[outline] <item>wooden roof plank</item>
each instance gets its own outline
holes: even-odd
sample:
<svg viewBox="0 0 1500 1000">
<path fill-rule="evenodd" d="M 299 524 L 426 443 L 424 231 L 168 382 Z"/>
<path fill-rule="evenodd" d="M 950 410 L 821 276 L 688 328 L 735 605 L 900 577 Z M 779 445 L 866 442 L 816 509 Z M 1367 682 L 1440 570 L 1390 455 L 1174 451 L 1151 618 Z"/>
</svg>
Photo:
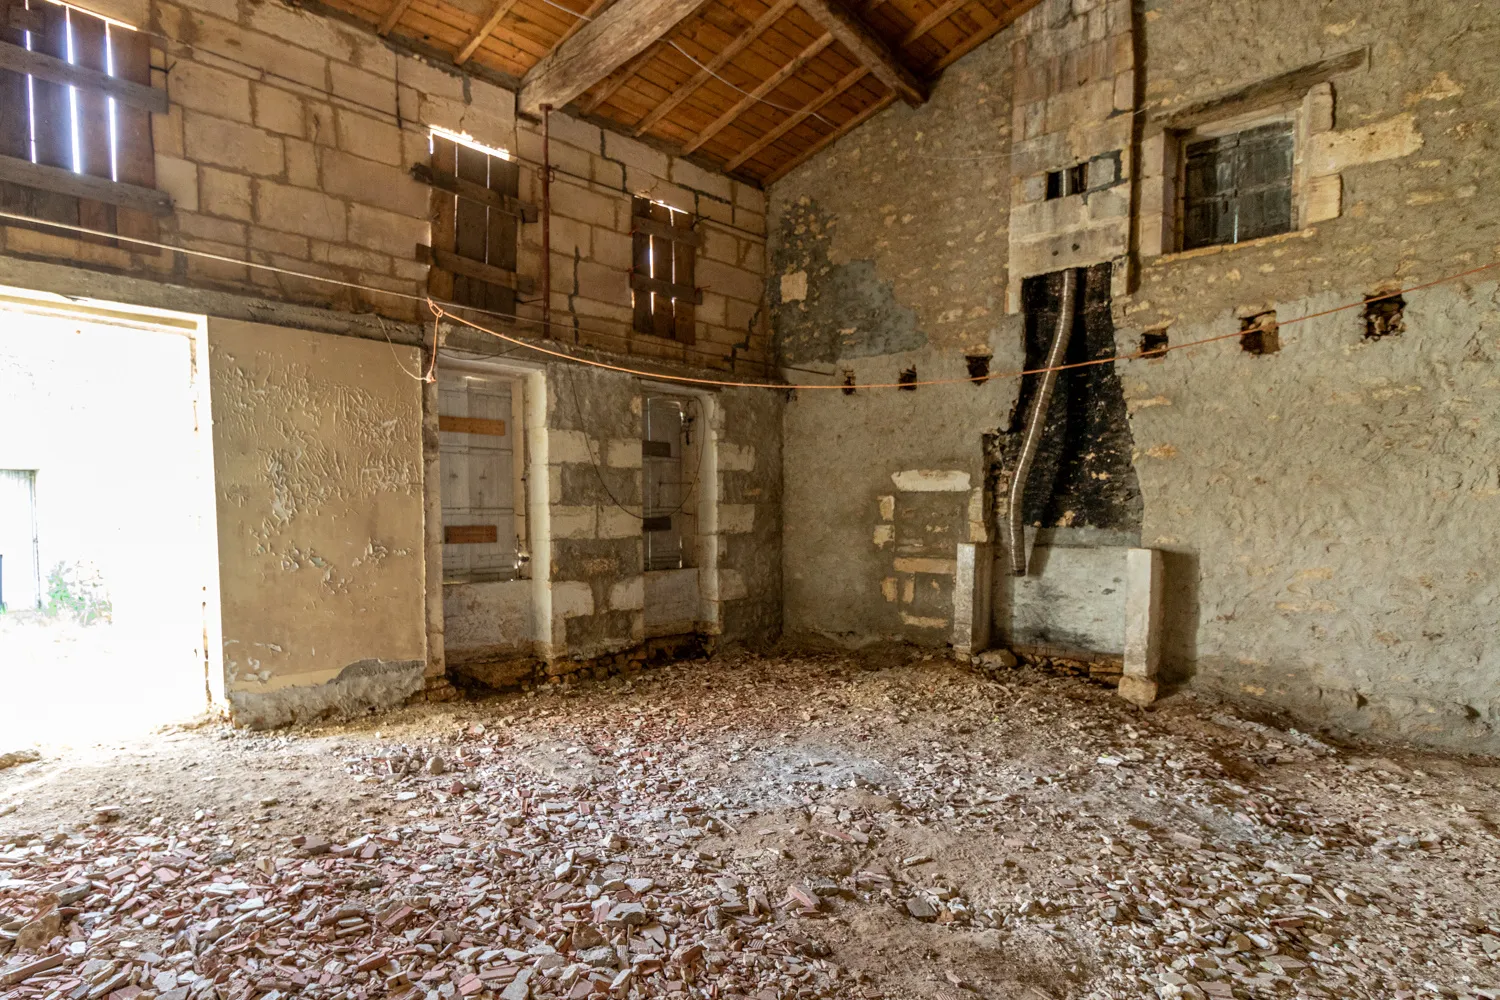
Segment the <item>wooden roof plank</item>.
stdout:
<svg viewBox="0 0 1500 1000">
<path fill-rule="evenodd" d="M 811 59 L 834 42 L 834 36 L 829 33 L 816 40 L 769 78 L 745 96 L 685 146 L 683 152 L 690 154 L 737 118 L 749 107 L 763 98 L 800 69 Z"/>
<path fill-rule="evenodd" d="M 634 134 L 639 136 L 650 129 L 696 90 L 710 79 L 796 4 L 797 0 L 779 0 L 747 29 L 736 37 L 707 63 L 702 65 L 695 75 L 671 94 L 636 127 Z"/>
<path fill-rule="evenodd" d="M 657 52 L 665 44 L 658 39 L 655 43 L 618 68 L 599 84 L 598 89 L 580 107 L 580 111 L 585 114 L 590 114 L 611 99 L 629 79 L 633 77 Z"/>
<path fill-rule="evenodd" d="M 376 32 L 382 37 L 387 36 L 411 5 L 412 0 L 395 0 L 381 20 Z"/>
<path fill-rule="evenodd" d="M 620 0 L 556 48 L 528 72 L 521 88 L 520 109 L 527 114 L 537 114 L 544 105 L 561 108 L 659 41 L 701 6 L 703 0 Z"/>
<path fill-rule="evenodd" d="M 480 46 L 491 35 L 518 0 L 497 0 L 488 17 L 466 41 L 454 57 L 455 64 L 461 66 L 470 59 Z"/>
<path fill-rule="evenodd" d="M 838 0 L 801 0 L 801 6 L 892 91 L 913 107 L 927 101 L 928 92 L 926 85 L 901 63 L 895 53 L 861 21 L 842 6 Z"/>
<path fill-rule="evenodd" d="M 770 185 L 783 177 L 797 166 L 803 163 L 835 141 L 856 128 L 875 114 L 889 106 L 898 95 L 893 91 L 887 93 L 883 97 L 788 161 L 775 169 L 764 178 L 763 184 Z"/>
<path fill-rule="evenodd" d="M 727 172 L 733 171 L 809 117 L 816 114 L 825 106 L 837 98 L 866 75 L 869 71 L 863 67 L 858 67 L 845 76 L 835 87 L 816 100 L 790 116 L 772 130 L 761 137 L 727 163 L 723 169 Z"/>
<path fill-rule="evenodd" d="M 911 44 L 925 35 L 938 25 L 952 16 L 972 0 L 945 0 L 939 7 L 916 23 L 902 38 L 900 43 L 903 47 Z"/>
</svg>

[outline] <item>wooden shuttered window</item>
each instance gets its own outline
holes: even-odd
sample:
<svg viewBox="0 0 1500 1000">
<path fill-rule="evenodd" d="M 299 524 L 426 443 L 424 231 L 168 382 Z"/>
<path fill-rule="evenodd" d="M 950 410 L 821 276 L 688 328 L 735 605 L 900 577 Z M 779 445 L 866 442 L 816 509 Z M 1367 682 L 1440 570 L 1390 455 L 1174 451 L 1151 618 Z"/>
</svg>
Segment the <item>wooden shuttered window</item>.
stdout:
<svg viewBox="0 0 1500 1000">
<path fill-rule="evenodd" d="M 1294 226 L 1293 200 L 1294 134 L 1292 123 L 1280 122 L 1188 144 L 1185 149 L 1182 248 L 1188 250 L 1211 245 L 1232 244 L 1290 231 Z"/>
<path fill-rule="evenodd" d="M 695 286 L 695 254 L 702 241 L 701 234 L 693 228 L 695 220 L 691 215 L 637 196 L 633 201 L 633 264 L 631 276 L 633 299 L 633 326 L 636 331 L 690 344 L 695 342 L 695 305 L 701 303 L 702 294 Z"/>
<path fill-rule="evenodd" d="M 0 0 L 0 209 L 30 217 L 145 239 L 157 239 L 157 217 L 171 213 L 170 199 L 155 189 L 150 113 L 167 111 L 166 92 L 152 89 L 149 37 L 78 9 L 38 0 Z M 156 253 L 151 247 L 125 243 L 135 253 Z"/>
<path fill-rule="evenodd" d="M 412 169 L 413 175 L 433 188 L 432 247 L 418 246 L 418 256 L 430 265 L 428 291 L 439 299 L 503 314 L 514 314 L 518 295 L 534 291 L 534 280 L 516 274 L 519 224 L 537 219 L 535 207 L 518 200 L 520 172 L 519 163 L 437 135 L 432 136 L 432 167 Z"/>
</svg>

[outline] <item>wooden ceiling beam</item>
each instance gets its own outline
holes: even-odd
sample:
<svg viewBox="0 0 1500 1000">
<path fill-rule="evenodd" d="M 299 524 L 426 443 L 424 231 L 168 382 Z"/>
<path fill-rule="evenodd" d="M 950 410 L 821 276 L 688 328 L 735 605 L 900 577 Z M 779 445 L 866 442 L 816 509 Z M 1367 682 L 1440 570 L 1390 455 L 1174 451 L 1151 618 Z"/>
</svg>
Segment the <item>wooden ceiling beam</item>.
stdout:
<svg viewBox="0 0 1500 1000">
<path fill-rule="evenodd" d="M 835 41 L 833 33 L 826 33 L 805 48 L 773 75 L 750 92 L 709 126 L 698 134 L 683 147 L 683 154 L 691 154 L 747 110 L 801 69 L 812 59 Z"/>
<path fill-rule="evenodd" d="M 894 52 L 858 18 L 842 6 L 839 0 L 800 0 L 800 4 L 809 15 L 855 56 L 856 61 L 867 68 L 888 88 L 910 105 L 917 106 L 927 101 L 928 91 L 926 85 L 901 63 Z"/>
<path fill-rule="evenodd" d="M 834 142 L 856 128 L 875 114 L 887 107 L 896 100 L 896 93 L 892 91 L 861 111 L 848 121 L 820 139 L 808 148 L 771 172 L 762 182 L 764 186 L 769 186 Z"/>
<path fill-rule="evenodd" d="M 856 68 L 839 80 L 835 86 L 798 111 L 790 115 L 773 129 L 758 139 L 725 165 L 724 172 L 729 173 L 773 143 L 810 116 L 814 115 L 856 83 L 868 75 L 869 71 L 862 66 Z"/>
<path fill-rule="evenodd" d="M 382 19 L 377 30 L 381 38 L 389 35 L 401 18 L 410 7 L 413 0 L 395 0 Z"/>
<path fill-rule="evenodd" d="M 516 4 L 518 0 L 497 0 L 488 17 L 466 41 L 454 57 L 455 64 L 461 66 L 471 58 L 481 45 L 494 31 L 505 17 Z"/>
<path fill-rule="evenodd" d="M 660 40 L 700 7 L 704 0 L 620 0 L 540 60 L 525 76 L 520 93 L 520 110 L 527 114 L 538 115 L 543 106 L 561 108 Z"/>
<path fill-rule="evenodd" d="M 799 0 L 779 0 L 747 29 L 733 39 L 706 63 L 702 65 L 693 77 L 675 90 L 655 108 L 635 127 L 634 135 L 639 136 L 646 132 L 722 69 L 765 31 L 778 21 Z"/>
<path fill-rule="evenodd" d="M 584 12 L 577 16 L 577 20 L 563 33 L 549 51 L 549 54 L 569 39 L 597 16 L 603 8 L 610 4 L 613 0 L 591 0 Z"/>
</svg>

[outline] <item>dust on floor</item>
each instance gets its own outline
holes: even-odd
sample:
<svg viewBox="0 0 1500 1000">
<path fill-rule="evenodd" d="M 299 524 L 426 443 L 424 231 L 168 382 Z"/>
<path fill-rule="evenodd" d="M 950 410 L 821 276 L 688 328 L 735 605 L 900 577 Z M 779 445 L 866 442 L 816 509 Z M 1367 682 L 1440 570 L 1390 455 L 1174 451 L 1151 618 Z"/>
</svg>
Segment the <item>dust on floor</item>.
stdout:
<svg viewBox="0 0 1500 1000">
<path fill-rule="evenodd" d="M 1017 670 L 989 680 L 937 659 L 879 665 L 847 655 L 785 658 L 726 656 L 574 689 L 403 711 L 363 723 L 263 735 L 212 727 L 61 755 L 0 771 L 0 979 L 3 1000 L 280 1000 L 284 997 L 514 1000 L 530 996 L 1003 998 L 1500 996 L 1500 766 L 1368 745 L 1337 747 L 1182 696 L 1143 712 L 1086 683 Z"/>
</svg>

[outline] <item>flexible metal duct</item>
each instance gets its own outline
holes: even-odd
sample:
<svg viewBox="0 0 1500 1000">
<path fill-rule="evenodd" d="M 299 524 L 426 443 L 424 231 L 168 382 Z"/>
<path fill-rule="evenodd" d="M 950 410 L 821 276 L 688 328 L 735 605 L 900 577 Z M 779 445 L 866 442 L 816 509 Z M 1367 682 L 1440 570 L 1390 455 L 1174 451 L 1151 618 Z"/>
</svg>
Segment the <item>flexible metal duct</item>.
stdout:
<svg viewBox="0 0 1500 1000">
<path fill-rule="evenodd" d="M 1025 487 L 1046 420 L 1051 398 L 1054 392 L 1058 375 L 1057 367 L 1062 364 L 1070 340 L 1073 324 L 1076 272 L 1070 268 L 1064 272 L 1060 311 L 1055 332 L 1047 357 L 1044 372 L 1031 408 L 1010 489 L 1008 516 L 1008 536 L 1011 572 L 1014 577 L 1026 575 L 1028 561 L 1025 543 L 1022 511 Z"/>
</svg>

